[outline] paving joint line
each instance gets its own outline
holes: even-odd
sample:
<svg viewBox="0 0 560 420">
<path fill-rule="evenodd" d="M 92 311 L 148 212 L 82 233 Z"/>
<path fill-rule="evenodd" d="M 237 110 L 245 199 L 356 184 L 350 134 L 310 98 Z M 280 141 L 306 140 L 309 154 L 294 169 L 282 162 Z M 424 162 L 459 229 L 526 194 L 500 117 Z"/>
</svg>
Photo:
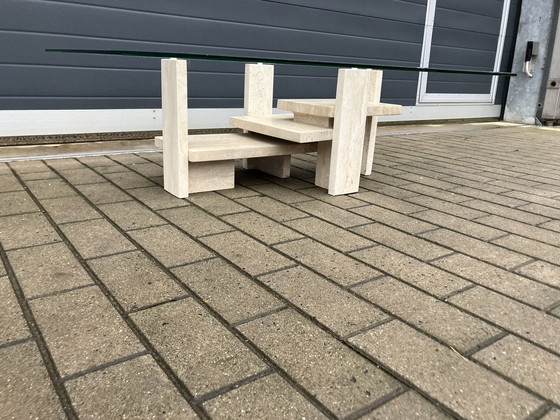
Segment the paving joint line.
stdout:
<svg viewBox="0 0 560 420">
<path fill-rule="evenodd" d="M 167 269 L 171 271 L 177 269 L 197 264 L 214 260 L 219 259 L 218 255 L 214 255 L 206 258 L 204 258 L 181 264 L 174 265 L 172 266 L 168 266 Z"/>
<path fill-rule="evenodd" d="M 359 281 L 355 283 L 347 285 L 342 288 L 346 289 L 352 289 L 372 282 L 383 279 L 389 277 L 385 274 L 381 273 L 381 274 L 365 280 Z"/>
<path fill-rule="evenodd" d="M 482 350 L 491 346 L 511 334 L 506 331 L 502 331 L 497 334 L 469 348 L 463 352 L 464 356 L 468 358 L 472 357 L 476 353 Z"/>
<path fill-rule="evenodd" d="M 28 301 L 30 301 L 51 297 L 61 295 L 78 290 L 81 290 L 87 288 L 96 286 L 96 284 L 92 282 L 87 284 L 77 286 L 70 288 L 60 290 L 44 294 L 36 295 L 27 298 Z"/>
<path fill-rule="evenodd" d="M 273 243 L 269 244 L 270 247 L 275 247 L 286 244 L 296 242 L 305 240 L 310 238 L 304 235 L 303 235 L 299 238 L 290 239 Z"/>
<path fill-rule="evenodd" d="M 187 294 L 186 294 L 162 301 L 132 309 L 124 313 L 129 316 L 136 313 L 146 310 L 152 309 L 156 307 L 164 305 L 169 303 L 181 301 L 193 297 Z"/>
<path fill-rule="evenodd" d="M 373 411 L 387 403 L 395 399 L 401 395 L 409 391 L 409 388 L 404 384 L 399 384 L 401 385 L 400 389 L 396 389 L 382 396 L 376 400 L 371 403 L 356 410 L 344 417 L 344 420 L 356 420 Z"/>
<path fill-rule="evenodd" d="M 4 349 L 12 347 L 17 345 L 22 344 L 29 342 L 35 342 L 34 338 L 32 336 L 28 336 L 28 337 L 20 339 L 18 339 L 10 341 L 0 344 L 0 351 Z"/>
<path fill-rule="evenodd" d="M 140 251 L 137 249 L 133 249 L 131 250 L 126 250 L 113 253 L 109 254 L 100 255 L 86 258 L 81 257 L 87 262 L 93 261 L 105 258 L 113 257 L 123 255 L 134 253 Z M 99 219 L 102 220 L 107 220 L 105 219 Z"/>
<path fill-rule="evenodd" d="M 214 390 L 195 398 L 195 402 L 198 404 L 202 404 L 212 399 L 220 396 L 240 387 L 276 373 L 272 368 L 268 367 L 260 372 L 249 376 L 240 380 Z"/>
<path fill-rule="evenodd" d="M 73 380 L 79 378 L 88 374 L 96 372 L 137 358 L 146 355 L 150 355 L 149 351 L 145 349 L 113 360 L 99 365 L 93 366 L 88 368 L 65 376 L 60 379 L 64 382 Z"/>
<path fill-rule="evenodd" d="M 290 309 L 288 306 L 284 305 L 277 308 L 267 311 L 258 314 L 238 321 L 231 323 L 231 326 L 236 328 L 247 323 L 252 322 L 256 320 L 261 319 L 274 314 Z"/>
<path fill-rule="evenodd" d="M 396 319 L 394 316 L 387 316 L 387 317 L 380 320 L 374 323 L 354 331 L 341 337 L 342 341 L 347 341 L 354 337 L 368 332 L 379 327 L 388 323 Z"/>
</svg>

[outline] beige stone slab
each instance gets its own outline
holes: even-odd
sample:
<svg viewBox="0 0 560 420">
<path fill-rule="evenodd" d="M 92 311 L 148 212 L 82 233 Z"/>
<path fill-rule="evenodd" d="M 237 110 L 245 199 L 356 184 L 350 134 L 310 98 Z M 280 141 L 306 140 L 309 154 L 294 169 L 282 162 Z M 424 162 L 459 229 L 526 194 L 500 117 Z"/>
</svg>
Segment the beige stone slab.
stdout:
<svg viewBox="0 0 560 420">
<path fill-rule="evenodd" d="M 2 304 L 0 307 L 0 345 L 13 341 L 23 339 L 29 337 L 30 333 L 28 329 L 18 302 L 12 288 L 8 277 L 0 277 L 0 296 L 2 296 Z"/>
<path fill-rule="evenodd" d="M 283 141 L 258 134 L 226 133 L 221 134 L 214 134 L 194 135 L 189 137 L 189 161 L 194 162 L 248 158 L 287 155 L 297 153 L 304 153 L 316 151 L 316 146 L 312 144 L 306 145 L 295 144 L 292 142 Z"/>
<path fill-rule="evenodd" d="M 299 143 L 305 143 L 332 140 L 333 133 L 332 129 L 317 126 L 294 121 L 292 115 L 279 114 L 281 115 L 253 116 L 230 117 L 230 124 L 236 127 L 246 130 Z"/>
<path fill-rule="evenodd" d="M 279 99 L 277 103 L 277 108 L 283 110 L 290 111 L 295 113 L 308 114 L 316 116 L 333 118 L 335 115 L 335 99 Z M 367 115 L 370 116 L 395 115 L 400 115 L 402 111 L 402 106 L 400 105 L 384 103 L 377 103 L 374 101 L 369 101 L 367 107 Z"/>
</svg>

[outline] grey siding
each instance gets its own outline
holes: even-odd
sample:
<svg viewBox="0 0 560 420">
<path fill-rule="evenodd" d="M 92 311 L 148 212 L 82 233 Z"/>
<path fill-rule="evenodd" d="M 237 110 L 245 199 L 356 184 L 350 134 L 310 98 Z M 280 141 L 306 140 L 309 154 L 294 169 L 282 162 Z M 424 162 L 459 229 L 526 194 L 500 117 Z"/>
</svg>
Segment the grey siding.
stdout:
<svg viewBox="0 0 560 420">
<path fill-rule="evenodd" d="M 241 56 L 343 61 L 390 65 L 417 66 L 420 60 L 427 0 L 164 0 L 0 0 L 0 81 L 0 110 L 59 109 L 160 108 L 159 60 L 153 58 L 77 55 L 44 52 L 45 48 L 116 49 L 219 54 Z M 242 107 L 243 63 L 205 61 L 190 61 L 189 66 L 190 107 L 219 108 Z M 276 68 L 275 97 L 327 97 L 335 94 L 336 69 L 279 65 Z M 383 100 L 408 105 L 415 105 L 418 76 L 415 72 L 385 71 Z M 470 3 L 456 0 L 457 7 Z"/>
</svg>

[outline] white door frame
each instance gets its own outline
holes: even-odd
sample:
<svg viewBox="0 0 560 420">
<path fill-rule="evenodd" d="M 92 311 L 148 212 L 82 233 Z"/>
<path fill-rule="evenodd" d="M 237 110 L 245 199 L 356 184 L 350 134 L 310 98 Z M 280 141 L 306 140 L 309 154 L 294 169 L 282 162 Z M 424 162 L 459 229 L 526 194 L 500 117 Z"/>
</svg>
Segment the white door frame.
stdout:
<svg viewBox="0 0 560 420">
<path fill-rule="evenodd" d="M 489 103 L 493 104 L 495 100 L 499 76 L 492 76 L 491 88 L 488 94 L 435 93 L 427 93 L 428 73 L 422 71 L 419 75 L 419 79 L 417 97 L 417 105 L 440 103 Z M 430 56 L 437 0 L 428 0 L 422 53 L 421 58 L 420 67 L 429 67 L 430 61 Z M 498 72 L 500 68 L 505 41 L 509 12 L 511 0 L 504 0 L 501 23 L 493 71 Z"/>
</svg>

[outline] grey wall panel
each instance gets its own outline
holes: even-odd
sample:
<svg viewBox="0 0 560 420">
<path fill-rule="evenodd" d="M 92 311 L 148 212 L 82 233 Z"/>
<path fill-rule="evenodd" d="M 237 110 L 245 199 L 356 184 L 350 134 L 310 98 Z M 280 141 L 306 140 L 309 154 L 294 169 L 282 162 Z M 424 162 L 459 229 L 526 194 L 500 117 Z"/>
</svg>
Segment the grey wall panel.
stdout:
<svg viewBox="0 0 560 420">
<path fill-rule="evenodd" d="M 143 58 L 60 54 L 43 52 L 45 48 L 124 49 L 221 54 L 241 56 L 289 58 L 325 61 L 345 61 L 416 66 L 420 57 L 426 1 L 385 0 L 372 2 L 354 0 L 345 2 L 308 0 L 295 2 L 258 0 L 170 0 L 161 2 L 118 0 L 0 0 L 2 11 L 0 15 L 0 39 L 5 47 L 0 59 L 0 77 L 14 82 L 0 85 L 0 109 L 128 108 L 159 107 L 159 60 Z M 242 105 L 242 64 L 204 61 L 189 62 L 189 86 L 192 107 L 238 107 Z M 277 65 L 276 72 L 278 79 L 276 96 L 322 97 L 335 90 L 336 72 L 316 67 L 306 68 Z M 400 80 L 398 75 L 395 81 L 386 76 L 384 92 L 406 104 L 414 104 L 416 88 L 413 83 L 397 86 Z M 316 83 L 309 83 L 310 75 L 322 78 Z"/>
<path fill-rule="evenodd" d="M 45 53 L 44 48 L 124 49 L 218 54 L 240 56 L 286 58 L 326 61 L 345 61 L 389 65 L 417 66 L 420 60 L 427 0 L 175 0 L 0 0 L 0 81 L 0 109 L 73 109 L 160 108 L 159 59 L 149 58 Z M 241 107 L 243 91 L 243 63 L 206 61 L 189 61 L 189 91 L 191 107 Z M 336 87 L 336 70 L 327 68 L 278 65 L 276 69 L 275 97 L 333 97 Z M 461 25 L 461 16 L 469 14 L 469 2 L 454 0 L 437 0 L 443 6 L 445 21 L 454 24 L 448 28 L 441 24 L 446 34 L 441 40 L 441 59 L 436 51 L 434 57 L 442 63 L 460 48 L 461 32 L 455 25 Z M 385 71 L 382 100 L 408 105 L 415 105 L 418 73 Z M 498 19 L 489 5 L 481 21 L 483 26 Z M 480 44 L 486 44 L 489 35 L 474 32 Z M 472 0 L 481 8 L 498 0 Z M 472 60 L 464 60 L 464 67 L 473 66 Z M 487 59 L 484 50 L 477 57 Z"/>
</svg>

